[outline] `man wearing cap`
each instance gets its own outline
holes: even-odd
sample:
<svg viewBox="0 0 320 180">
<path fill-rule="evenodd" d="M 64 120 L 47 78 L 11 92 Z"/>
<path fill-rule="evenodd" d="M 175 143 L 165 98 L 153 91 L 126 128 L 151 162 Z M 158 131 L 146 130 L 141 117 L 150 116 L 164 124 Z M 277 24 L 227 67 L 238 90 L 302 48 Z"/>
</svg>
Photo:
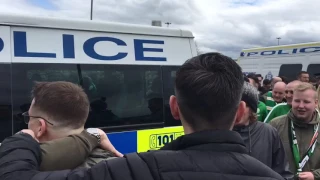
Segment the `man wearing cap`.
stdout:
<svg viewBox="0 0 320 180">
<path fill-rule="evenodd" d="M 267 115 L 267 109 L 262 96 L 261 97 L 259 93 L 259 98 L 257 112 L 256 111 L 257 115 L 257 120 L 263 122 L 264 118 L 265 119 Z M 245 78 L 245 81 L 249 83 L 258 90 L 258 87 L 254 85 L 257 84 L 254 82 L 259 80 L 255 77 L 256 76 L 253 77 L 257 79 L 255 81 L 252 76 L 247 76 L 247 78 Z"/>
<path fill-rule="evenodd" d="M 288 162 L 286 158 L 285 151 L 279 136 L 275 128 L 265 123 L 257 121 L 257 117 L 256 112 L 258 108 L 258 98 L 259 92 L 253 86 L 246 82 L 245 81 L 242 97 L 242 101 L 244 101 L 246 105 L 246 109 L 243 118 L 239 122 L 235 124 L 233 130 L 239 133 L 244 141 L 250 156 L 252 156 L 271 168 L 276 172 L 280 174 L 283 178 L 289 179 L 293 177 L 293 173 L 290 172 Z"/>
</svg>

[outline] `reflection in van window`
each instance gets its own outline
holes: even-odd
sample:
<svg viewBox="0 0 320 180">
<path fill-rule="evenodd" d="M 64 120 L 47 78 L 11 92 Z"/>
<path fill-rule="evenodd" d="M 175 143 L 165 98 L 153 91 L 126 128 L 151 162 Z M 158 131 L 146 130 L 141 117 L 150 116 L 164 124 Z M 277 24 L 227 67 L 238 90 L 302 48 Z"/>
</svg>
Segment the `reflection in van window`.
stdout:
<svg viewBox="0 0 320 180">
<path fill-rule="evenodd" d="M 308 69 L 307 67 L 307 71 L 310 75 L 311 76 L 315 76 L 315 74 L 319 74 L 320 72 L 320 64 L 309 64 Z"/>
<path fill-rule="evenodd" d="M 280 65 L 279 76 L 283 76 L 287 78 L 289 82 L 295 80 L 297 78 L 297 74 L 301 71 L 302 67 L 302 64 L 282 64 L 281 67 Z"/>
<path fill-rule="evenodd" d="M 46 64 L 34 63 L 24 64 L 16 63 L 12 65 L 13 80 L 14 84 L 12 90 L 15 94 L 13 98 L 14 130 L 16 132 L 23 128 L 28 127 L 22 122 L 21 113 L 28 110 L 31 101 L 30 94 L 33 85 L 35 81 L 69 81 L 81 85 L 88 95 L 90 102 L 90 112 L 86 123 L 86 127 L 104 127 L 130 125 L 152 123 L 162 123 L 168 120 L 180 125 L 178 121 L 173 121 L 169 106 L 169 97 L 174 94 L 173 85 L 175 72 L 165 69 L 170 67 L 152 66 L 112 65 L 90 64 L 83 64 L 79 65 L 73 64 Z"/>
</svg>

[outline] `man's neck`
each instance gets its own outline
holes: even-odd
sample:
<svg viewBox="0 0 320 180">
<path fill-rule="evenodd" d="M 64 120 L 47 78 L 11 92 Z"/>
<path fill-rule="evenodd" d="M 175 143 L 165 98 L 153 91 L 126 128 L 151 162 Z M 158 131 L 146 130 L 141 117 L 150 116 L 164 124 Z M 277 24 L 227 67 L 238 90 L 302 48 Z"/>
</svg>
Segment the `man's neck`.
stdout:
<svg viewBox="0 0 320 180">
<path fill-rule="evenodd" d="M 50 140 L 48 141 L 53 140 L 63 138 L 68 136 L 76 134 L 80 134 L 84 129 L 84 128 L 75 129 L 63 128 L 65 129 L 61 129 L 47 130 L 50 132 L 48 132 L 50 137 L 48 139 Z"/>
</svg>

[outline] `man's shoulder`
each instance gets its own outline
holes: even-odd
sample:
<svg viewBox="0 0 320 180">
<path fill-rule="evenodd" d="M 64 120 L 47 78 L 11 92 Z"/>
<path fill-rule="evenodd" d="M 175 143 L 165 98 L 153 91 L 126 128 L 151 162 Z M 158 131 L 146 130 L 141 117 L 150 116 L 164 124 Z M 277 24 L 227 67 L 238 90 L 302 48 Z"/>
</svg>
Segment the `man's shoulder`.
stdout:
<svg viewBox="0 0 320 180">
<path fill-rule="evenodd" d="M 276 130 L 273 126 L 268 123 L 264 123 L 259 121 L 257 121 L 257 126 L 256 126 L 258 130 L 264 132 L 268 132 L 272 133 L 276 132 Z"/>
<path fill-rule="evenodd" d="M 241 175 L 237 178 L 241 178 L 241 176 L 254 176 L 258 175 L 261 177 L 268 177 L 272 178 L 279 177 L 276 173 L 267 166 L 262 163 L 258 160 L 252 157 L 248 153 L 230 152 L 216 152 L 213 150 L 181 150 L 177 151 L 169 150 L 160 150 L 158 151 L 154 151 L 142 153 L 139 153 L 139 155 L 148 166 L 154 168 L 150 168 L 151 172 L 155 168 L 158 173 L 162 173 L 169 172 L 173 173 L 178 172 L 201 173 L 201 171 L 195 171 L 196 167 L 201 167 L 207 170 L 205 172 L 224 174 L 227 176 L 233 177 L 237 176 L 238 171 L 241 171 L 242 163 L 247 165 L 246 169 L 251 169 L 245 174 Z M 221 165 L 222 162 L 228 162 L 226 165 Z M 213 162 L 212 159 L 216 159 Z M 157 168 L 161 167 L 161 169 Z"/>
<path fill-rule="evenodd" d="M 270 125 L 276 128 L 285 123 L 287 116 L 288 115 L 281 115 L 283 116 L 279 116 L 275 118 L 271 121 L 270 120 Z"/>
<path fill-rule="evenodd" d="M 287 106 L 289 104 L 285 103 L 280 103 L 275 106 L 272 108 L 282 108 Z"/>
<path fill-rule="evenodd" d="M 95 148 L 97 149 L 94 149 L 82 165 L 78 167 L 83 167 L 90 168 L 95 165 L 101 162 L 102 161 L 108 160 L 116 158 L 116 157 L 112 152 L 104 150 L 100 148 Z"/>
</svg>

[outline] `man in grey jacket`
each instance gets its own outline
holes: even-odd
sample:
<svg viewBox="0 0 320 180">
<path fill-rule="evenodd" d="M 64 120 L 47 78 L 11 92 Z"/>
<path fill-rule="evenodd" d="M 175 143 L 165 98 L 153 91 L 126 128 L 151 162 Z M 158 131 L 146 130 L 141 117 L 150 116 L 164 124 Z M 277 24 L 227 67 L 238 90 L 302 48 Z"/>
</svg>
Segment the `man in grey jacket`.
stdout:
<svg viewBox="0 0 320 180">
<path fill-rule="evenodd" d="M 244 141 L 248 151 L 251 156 L 257 159 L 287 179 L 293 178 L 293 174 L 289 170 L 289 165 L 286 156 L 285 151 L 279 136 L 275 128 L 268 124 L 257 121 L 257 116 L 256 114 L 258 106 L 259 96 L 259 92 L 252 85 L 245 81 L 242 97 L 242 101 L 246 102 L 246 110 L 242 120 L 235 124 L 235 126 L 233 130 L 239 133 Z"/>
</svg>

